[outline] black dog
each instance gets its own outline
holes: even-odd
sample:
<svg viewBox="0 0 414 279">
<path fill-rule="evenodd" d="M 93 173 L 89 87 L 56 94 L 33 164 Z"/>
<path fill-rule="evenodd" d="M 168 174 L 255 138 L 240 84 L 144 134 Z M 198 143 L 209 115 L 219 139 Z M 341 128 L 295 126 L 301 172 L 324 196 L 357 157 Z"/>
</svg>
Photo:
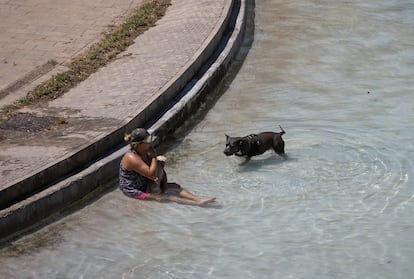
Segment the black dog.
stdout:
<svg viewBox="0 0 414 279">
<path fill-rule="evenodd" d="M 280 125 L 281 132 L 264 132 L 257 134 L 253 134 L 243 137 L 231 137 L 226 134 L 226 146 L 223 153 L 227 156 L 235 155 L 238 156 L 246 156 L 248 160 L 250 157 L 262 154 L 271 148 L 279 155 L 283 156 L 285 154 L 284 147 L 285 144 L 281 136 L 286 133 Z"/>
</svg>

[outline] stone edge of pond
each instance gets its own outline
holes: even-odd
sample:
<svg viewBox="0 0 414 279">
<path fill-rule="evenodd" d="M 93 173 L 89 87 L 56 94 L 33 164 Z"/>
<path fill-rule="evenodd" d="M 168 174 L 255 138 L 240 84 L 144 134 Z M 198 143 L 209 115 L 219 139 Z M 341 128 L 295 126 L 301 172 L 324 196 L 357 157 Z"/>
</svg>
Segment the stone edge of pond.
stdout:
<svg viewBox="0 0 414 279">
<path fill-rule="evenodd" d="M 0 212 L 0 240 L 4 242 L 29 232 L 40 225 L 45 220 L 55 215 L 88 196 L 104 191 L 103 187 L 110 188 L 114 186 L 106 183 L 117 176 L 121 158 L 128 148 L 126 146 L 91 164 L 87 168 L 62 180 L 41 192 L 34 195 L 1 211 Z M 227 70 L 242 44 L 245 31 L 248 6 L 254 3 L 254 0 L 234 0 L 232 15 L 229 21 L 232 26 L 227 25 L 223 27 L 229 29 L 218 45 L 213 61 L 209 61 L 199 68 L 209 66 L 201 76 L 193 78 L 183 90 L 182 98 L 152 124 L 147 129 L 158 137 L 158 143 L 164 140 L 168 133 L 182 124 L 199 106 L 208 93 L 220 80 Z"/>
</svg>

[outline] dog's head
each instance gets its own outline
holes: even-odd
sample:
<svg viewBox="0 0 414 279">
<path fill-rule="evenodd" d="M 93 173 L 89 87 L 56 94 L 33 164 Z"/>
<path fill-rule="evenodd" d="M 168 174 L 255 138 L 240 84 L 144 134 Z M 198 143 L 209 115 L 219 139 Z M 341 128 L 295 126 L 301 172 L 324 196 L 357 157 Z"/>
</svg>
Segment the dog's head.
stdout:
<svg viewBox="0 0 414 279">
<path fill-rule="evenodd" d="M 227 156 L 235 155 L 240 156 L 246 155 L 250 147 L 250 141 L 245 137 L 231 137 L 227 135 L 226 136 L 226 145 L 224 150 L 224 154 Z"/>
<path fill-rule="evenodd" d="M 225 146 L 224 153 L 226 156 L 230 156 L 236 154 L 240 149 L 240 138 L 238 137 L 231 137 L 227 135 L 225 135 L 226 137 L 226 142 Z"/>
</svg>

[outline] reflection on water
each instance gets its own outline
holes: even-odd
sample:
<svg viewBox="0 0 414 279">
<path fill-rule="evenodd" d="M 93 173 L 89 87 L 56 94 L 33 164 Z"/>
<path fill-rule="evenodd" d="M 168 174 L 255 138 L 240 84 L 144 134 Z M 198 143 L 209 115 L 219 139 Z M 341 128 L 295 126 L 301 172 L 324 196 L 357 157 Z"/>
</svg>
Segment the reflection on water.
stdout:
<svg viewBox="0 0 414 279">
<path fill-rule="evenodd" d="M 56 223 L 3 249 L 1 253 L 1 275 L 10 278 L 164 278 L 389 278 L 409 278 L 414 272 L 414 229 L 412 218 L 414 211 L 413 168 L 414 103 L 410 94 L 414 87 L 413 73 L 414 41 L 414 5 L 408 1 L 309 1 L 295 0 L 289 1 L 267 0 L 256 2 L 255 39 L 239 72 L 225 83 L 226 91 L 202 119 L 193 123 L 191 131 L 177 132 L 168 144 L 174 146 L 167 151 L 169 177 L 202 196 L 216 195 L 222 204 L 222 208 L 201 208 L 170 203 L 140 202 L 125 198 L 117 189 L 105 195 L 94 203 Z M 241 136 L 265 130 L 278 130 L 278 124 L 284 126 L 287 160 L 269 151 L 245 163 L 239 158 L 223 156 L 224 135 Z"/>
</svg>

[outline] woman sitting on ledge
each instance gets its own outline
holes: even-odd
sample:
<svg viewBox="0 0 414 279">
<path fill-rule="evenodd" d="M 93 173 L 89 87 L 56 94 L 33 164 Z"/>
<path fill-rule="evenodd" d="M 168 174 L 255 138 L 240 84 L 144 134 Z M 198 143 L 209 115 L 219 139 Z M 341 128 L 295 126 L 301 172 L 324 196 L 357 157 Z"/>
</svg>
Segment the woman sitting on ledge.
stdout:
<svg viewBox="0 0 414 279">
<path fill-rule="evenodd" d="M 124 194 L 130 197 L 139 199 L 167 200 L 185 204 L 200 205 L 215 204 L 215 197 L 205 199 L 199 198 L 177 184 L 168 182 L 166 173 L 163 168 L 166 159 L 163 155 L 157 156 L 152 144 L 151 135 L 144 128 L 137 128 L 123 138 L 130 143 L 130 149 L 123 157 L 120 164 L 119 179 L 119 187 Z"/>
</svg>

